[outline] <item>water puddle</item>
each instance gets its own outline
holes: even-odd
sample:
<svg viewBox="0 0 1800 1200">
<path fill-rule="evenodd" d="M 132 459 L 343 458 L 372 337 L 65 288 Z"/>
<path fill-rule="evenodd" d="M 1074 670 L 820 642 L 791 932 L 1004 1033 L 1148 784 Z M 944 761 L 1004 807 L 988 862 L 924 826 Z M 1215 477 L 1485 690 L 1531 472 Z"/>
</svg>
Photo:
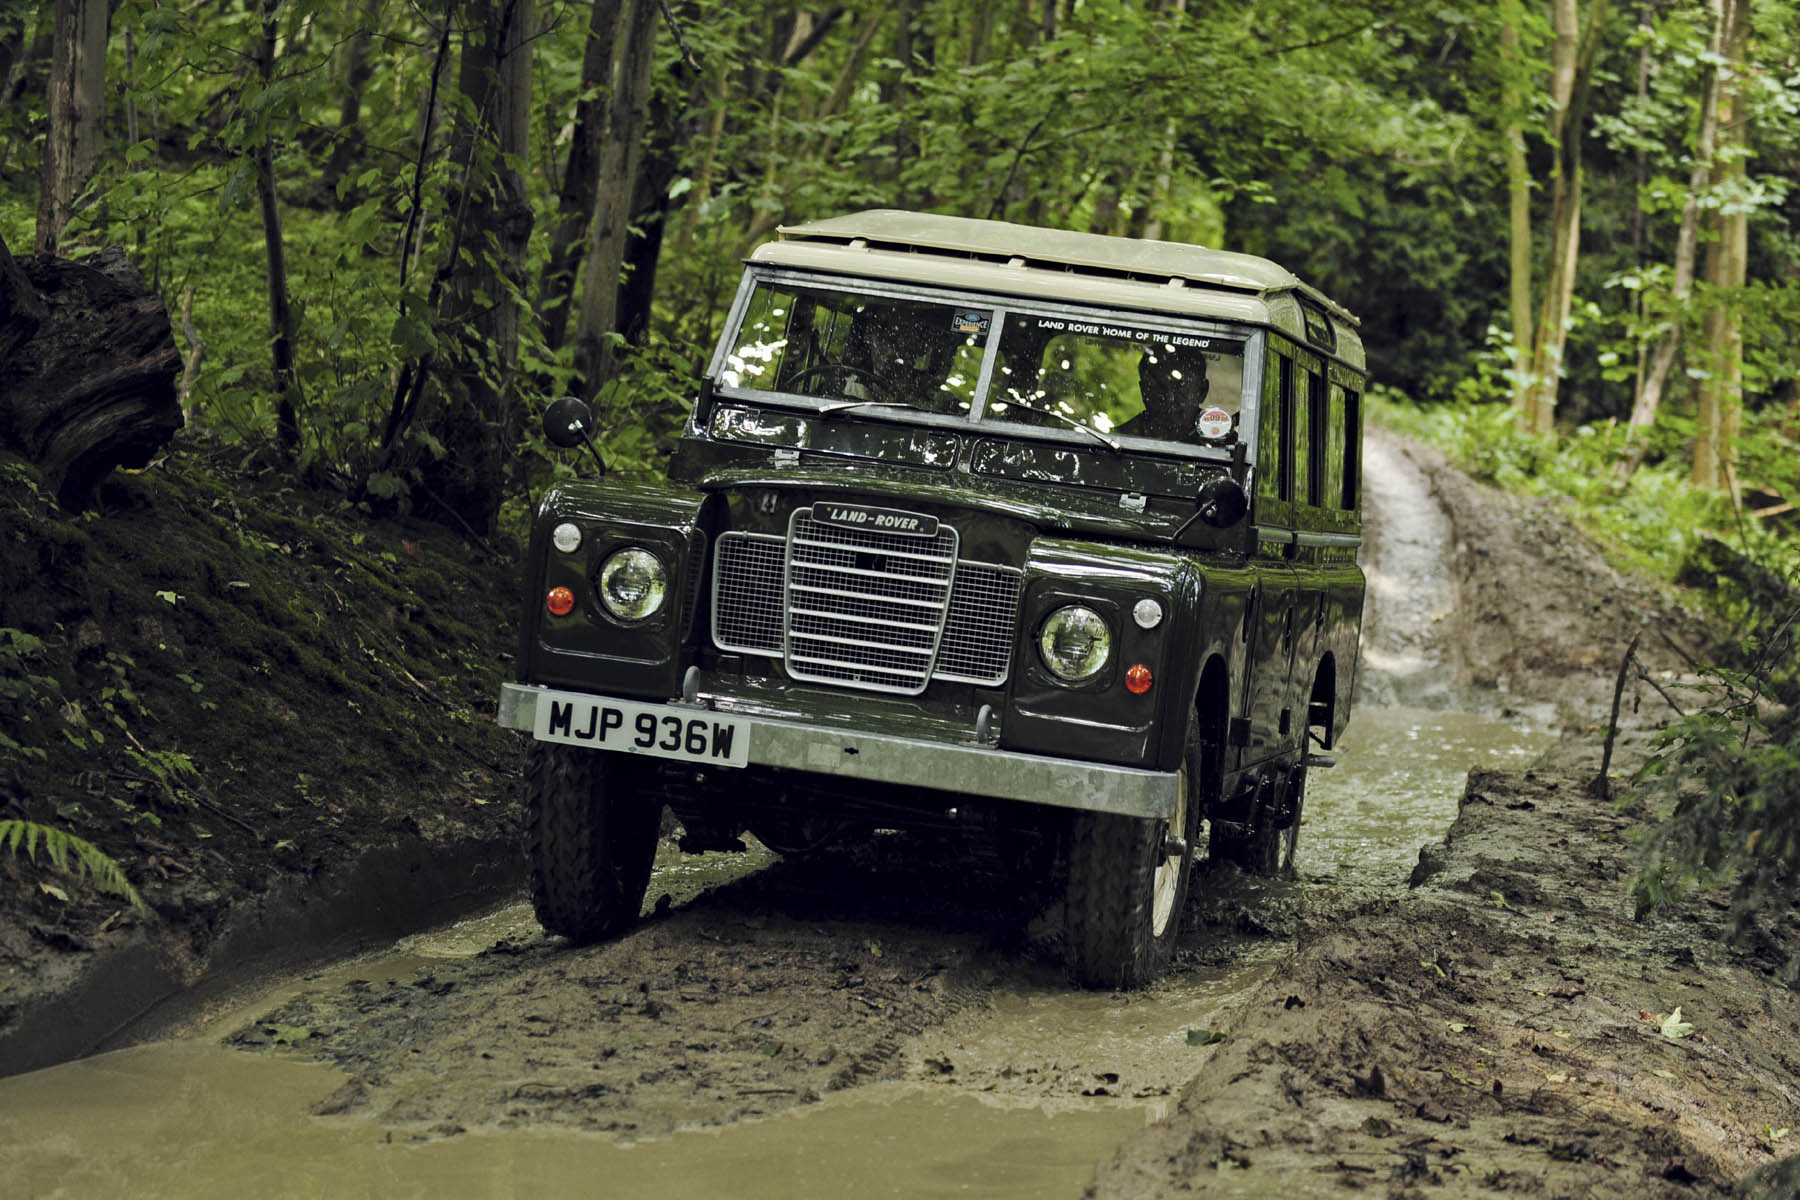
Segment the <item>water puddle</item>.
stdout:
<svg viewBox="0 0 1800 1200">
<path fill-rule="evenodd" d="M 1524 716 L 1498 718 L 1462 712 L 1406 708 L 1359 708 L 1335 754 L 1335 768 L 1310 771 L 1297 866 L 1303 879 L 1353 886 L 1404 886 L 1418 858 L 1418 848 L 1441 837 L 1455 816 L 1469 771 L 1479 769 L 1522 769 L 1556 741 L 1549 727 Z"/>
</svg>

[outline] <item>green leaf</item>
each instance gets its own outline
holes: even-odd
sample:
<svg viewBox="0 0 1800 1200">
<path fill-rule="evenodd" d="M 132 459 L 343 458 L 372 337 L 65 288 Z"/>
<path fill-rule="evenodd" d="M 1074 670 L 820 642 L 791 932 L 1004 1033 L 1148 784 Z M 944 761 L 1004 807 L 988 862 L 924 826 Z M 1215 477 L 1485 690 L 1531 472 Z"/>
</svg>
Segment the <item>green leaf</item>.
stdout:
<svg viewBox="0 0 1800 1200">
<path fill-rule="evenodd" d="M 1186 1033 L 1186 1043 L 1190 1046 L 1205 1046 L 1221 1043 L 1226 1040 L 1226 1036 L 1223 1032 L 1198 1028 L 1189 1028 Z"/>
<path fill-rule="evenodd" d="M 403 312 L 396 318 L 391 338 L 392 345 L 402 354 L 409 357 L 417 357 L 437 349 L 437 341 L 428 321 L 410 312 Z"/>
<path fill-rule="evenodd" d="M 1679 1039 L 1690 1035 L 1694 1029 L 1693 1025 L 1682 1020 L 1682 1010 L 1679 1005 L 1672 1012 L 1662 1019 L 1659 1029 L 1662 1036 L 1671 1039 Z"/>
</svg>

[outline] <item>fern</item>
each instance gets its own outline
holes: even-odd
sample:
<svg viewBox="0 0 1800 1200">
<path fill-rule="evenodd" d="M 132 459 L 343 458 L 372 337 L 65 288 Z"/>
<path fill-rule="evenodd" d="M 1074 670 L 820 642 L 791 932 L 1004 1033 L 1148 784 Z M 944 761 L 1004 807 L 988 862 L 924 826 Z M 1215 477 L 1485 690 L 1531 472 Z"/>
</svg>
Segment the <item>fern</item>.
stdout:
<svg viewBox="0 0 1800 1200">
<path fill-rule="evenodd" d="M 36 864 L 40 849 L 56 869 L 80 879 L 87 878 L 99 891 L 123 897 L 138 913 L 148 915 L 149 909 L 118 863 L 103 851 L 79 836 L 31 821 L 16 819 L 0 820 L 0 847 L 16 856 L 22 855 Z"/>
</svg>

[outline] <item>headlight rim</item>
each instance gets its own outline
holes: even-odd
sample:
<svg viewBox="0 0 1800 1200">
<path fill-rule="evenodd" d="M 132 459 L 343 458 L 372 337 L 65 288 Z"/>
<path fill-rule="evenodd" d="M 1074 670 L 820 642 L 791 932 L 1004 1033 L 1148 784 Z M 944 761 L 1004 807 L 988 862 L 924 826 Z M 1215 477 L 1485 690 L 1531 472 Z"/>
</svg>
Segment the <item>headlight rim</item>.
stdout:
<svg viewBox="0 0 1800 1200">
<path fill-rule="evenodd" d="M 666 611 L 672 578 L 668 563 L 651 547 L 638 542 L 618 546 L 608 552 L 593 575 L 594 591 L 602 610 L 613 619 L 629 625 L 640 625 L 655 619 Z M 652 590 L 654 598 L 648 607 L 638 611 L 622 611 L 616 606 L 608 585 L 610 574 L 630 555 L 643 555 L 653 567 L 657 578 Z"/>
<path fill-rule="evenodd" d="M 1072 601 L 1056 605 L 1039 622 L 1033 640 L 1040 664 L 1057 682 L 1069 686 L 1080 686 L 1090 684 L 1100 677 L 1112 660 L 1117 636 L 1105 614 L 1092 604 Z M 1086 671 L 1072 674 L 1061 669 L 1049 646 L 1053 625 L 1059 618 L 1076 619 L 1078 614 L 1084 614 L 1098 624 L 1101 634 L 1102 649 L 1098 657 Z"/>
</svg>

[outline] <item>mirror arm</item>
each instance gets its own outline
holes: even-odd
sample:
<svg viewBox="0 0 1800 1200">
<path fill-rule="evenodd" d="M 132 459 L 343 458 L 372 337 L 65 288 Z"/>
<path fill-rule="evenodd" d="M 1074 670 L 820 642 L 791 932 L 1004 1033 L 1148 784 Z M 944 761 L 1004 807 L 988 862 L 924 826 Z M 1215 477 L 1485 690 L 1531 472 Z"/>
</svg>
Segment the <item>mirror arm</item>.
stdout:
<svg viewBox="0 0 1800 1200">
<path fill-rule="evenodd" d="M 597 479 L 604 479 L 607 472 L 607 465 L 595 446 L 592 440 L 584 430 L 583 439 L 583 444 L 596 464 Z"/>
</svg>

